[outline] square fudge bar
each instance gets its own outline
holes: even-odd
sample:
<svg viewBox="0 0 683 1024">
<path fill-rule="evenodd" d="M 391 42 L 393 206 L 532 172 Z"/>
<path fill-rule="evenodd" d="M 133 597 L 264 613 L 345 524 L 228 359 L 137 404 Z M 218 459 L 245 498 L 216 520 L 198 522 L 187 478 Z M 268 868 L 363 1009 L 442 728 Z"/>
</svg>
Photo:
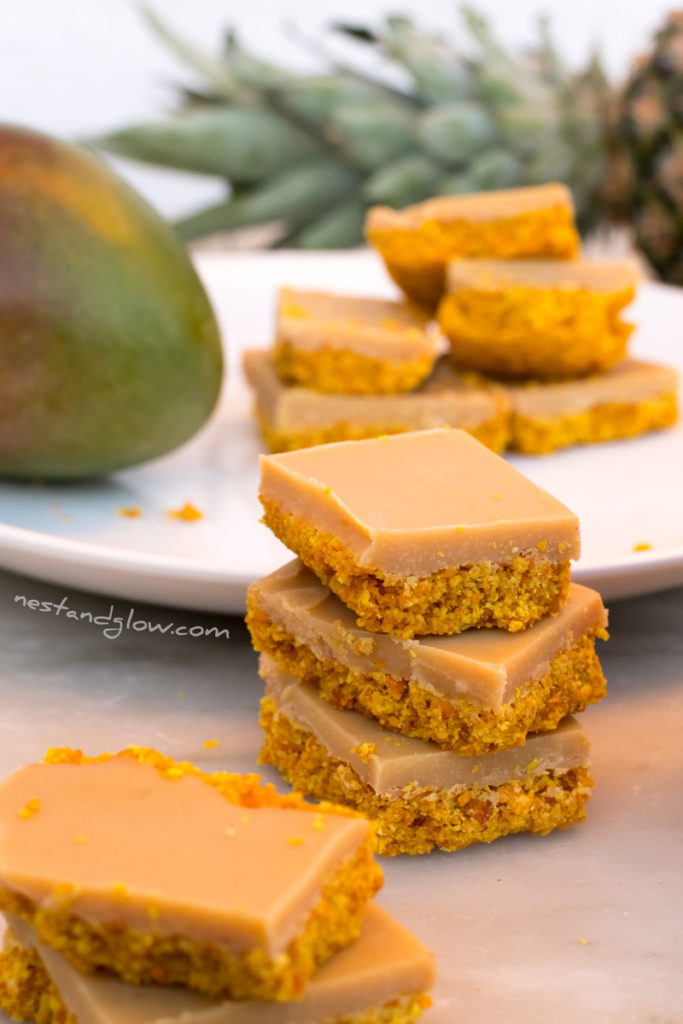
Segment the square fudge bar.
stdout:
<svg viewBox="0 0 683 1024">
<path fill-rule="evenodd" d="M 92 760 L 68 749 L 49 752 L 46 762 L 23 766 L 0 785 L 0 908 L 31 923 L 40 941 L 64 955 L 75 968 L 86 973 L 104 967 L 132 984 L 181 984 L 213 995 L 284 1000 L 298 997 L 319 965 L 358 936 L 365 905 L 381 883 L 381 873 L 372 858 L 373 832 L 366 819 L 348 816 L 345 808 L 321 807 L 317 816 L 298 796 L 282 797 L 253 776 L 205 775 L 187 763 L 177 764 L 152 750 L 135 748 Z"/>
<path fill-rule="evenodd" d="M 573 259 L 579 251 L 579 237 L 574 225 L 571 195 L 563 184 L 548 185 L 435 198 L 401 210 L 395 210 L 382 206 L 371 208 L 366 219 L 366 236 L 382 257 L 390 275 L 407 296 L 429 311 L 434 310 L 444 290 L 446 265 L 455 258 L 482 258 L 501 259 L 534 258 Z"/>
<path fill-rule="evenodd" d="M 337 709 L 321 698 L 315 688 L 284 672 L 275 662 L 262 654 L 259 670 L 267 688 L 261 707 L 261 723 L 266 736 L 260 760 L 277 767 L 285 778 L 298 790 L 316 799 L 333 799 L 362 811 L 377 822 L 378 851 L 383 855 L 426 853 L 434 847 L 455 850 L 516 832 L 527 831 L 543 834 L 581 820 L 592 784 L 588 760 L 589 744 L 576 719 L 566 718 L 554 731 L 532 735 L 521 748 L 468 757 L 418 739 L 387 733 L 374 722 L 356 712 Z"/>
<path fill-rule="evenodd" d="M 424 316 L 406 303 L 298 290 L 281 289 L 279 298 L 274 356 L 276 369 L 284 383 L 296 384 L 326 393 L 369 395 L 393 394 L 412 390 L 429 375 L 441 350 L 440 340 L 429 328 Z"/>
<path fill-rule="evenodd" d="M 343 395 L 323 394 L 308 388 L 283 384 L 275 369 L 272 353 L 264 350 L 247 350 L 244 355 L 244 372 L 254 395 L 255 413 L 268 448 L 272 451 L 288 451 L 337 441 L 354 440 L 444 426 L 458 427 L 465 430 L 494 451 L 501 451 L 507 443 L 509 403 L 504 388 L 492 386 L 488 389 L 465 383 L 455 370 L 447 357 L 441 357 L 430 377 L 413 392 L 398 395 Z"/>
<path fill-rule="evenodd" d="M 575 514 L 463 431 L 439 429 L 336 444 L 261 457 L 261 500 L 265 510 L 264 522 L 357 616 L 361 628 L 402 636 L 457 633 L 472 627 L 497 627 L 513 631 L 527 628 L 544 615 L 558 611 L 568 592 L 571 559 L 579 555 L 579 525 Z"/>
<path fill-rule="evenodd" d="M 362 712 L 387 730 L 428 740 L 463 754 L 481 754 L 522 745 L 528 733 L 553 729 L 566 715 L 580 712 L 606 694 L 606 684 L 595 649 L 595 637 L 606 638 L 607 615 L 598 592 L 572 583 L 568 597 L 556 616 L 547 616 L 526 631 L 472 630 L 455 636 L 406 640 L 370 633 L 357 627 L 352 613 L 297 559 L 249 587 L 247 621 L 255 648 L 273 658 L 281 669 L 314 686 L 332 705 Z"/>
<path fill-rule="evenodd" d="M 510 448 L 526 454 L 545 454 L 571 445 L 596 443 L 632 437 L 677 423 L 679 378 L 675 369 L 634 359 L 625 359 L 604 373 L 574 381 L 554 382 L 533 382 L 506 388 L 511 404 L 510 429 Z"/>
<path fill-rule="evenodd" d="M 249 1024 L 321 1024 L 344 1020 L 344 1024 L 411 1024 L 431 1001 L 425 992 L 434 984 L 434 959 L 423 943 L 382 909 L 371 903 L 367 908 L 359 938 L 327 962 L 309 984 L 301 1000 L 294 1003 L 265 1003 L 261 1001 L 220 1001 L 185 989 L 155 986 L 135 987 L 100 973 L 84 976 L 75 971 L 66 959 L 39 941 L 34 930 L 22 918 L 11 917 L 0 962 L 0 1009 L 17 1019 L 48 1024 Z"/>
<path fill-rule="evenodd" d="M 446 294 L 439 305 L 439 325 L 449 339 L 453 359 L 457 367 L 498 376 L 547 379 L 577 377 L 606 370 L 624 357 L 633 326 L 620 319 L 620 311 L 634 298 L 637 275 L 630 263 L 547 260 L 455 260 L 447 267 Z"/>
</svg>

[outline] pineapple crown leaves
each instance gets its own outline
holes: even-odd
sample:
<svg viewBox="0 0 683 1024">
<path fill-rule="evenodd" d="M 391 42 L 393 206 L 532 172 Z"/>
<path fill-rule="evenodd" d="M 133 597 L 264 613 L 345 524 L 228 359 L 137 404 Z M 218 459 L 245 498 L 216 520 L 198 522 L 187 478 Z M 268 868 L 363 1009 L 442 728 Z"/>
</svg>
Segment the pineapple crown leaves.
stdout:
<svg viewBox="0 0 683 1024">
<path fill-rule="evenodd" d="M 506 187 L 560 178 L 569 183 L 579 200 L 579 222 L 591 222 L 596 166 L 605 148 L 601 111 L 607 84 L 596 62 L 580 73 L 569 72 L 556 51 L 546 23 L 540 23 L 538 43 L 528 51 L 509 53 L 497 40 L 485 18 L 469 7 L 463 7 L 464 46 L 422 30 L 408 16 L 390 16 L 376 29 L 342 23 L 332 26 L 332 37 L 380 56 L 379 69 L 371 74 L 341 59 L 319 40 L 305 42 L 325 66 L 323 72 L 302 75 L 257 58 L 245 49 L 234 32 L 227 32 L 221 52 L 215 57 L 199 51 L 169 28 L 150 9 L 144 12 L 151 27 L 200 81 L 180 88 L 179 110 L 163 122 L 132 126 L 91 141 L 110 152 L 152 163 L 225 178 L 230 192 L 227 200 L 178 224 L 184 238 L 270 221 L 282 222 L 282 238 L 297 244 L 345 244 L 361 240 L 362 210 L 371 203 L 402 206 L 434 194 Z M 585 160 L 587 139 L 595 152 L 592 162 Z M 297 175 L 308 192 L 308 205 L 302 200 Z"/>
</svg>

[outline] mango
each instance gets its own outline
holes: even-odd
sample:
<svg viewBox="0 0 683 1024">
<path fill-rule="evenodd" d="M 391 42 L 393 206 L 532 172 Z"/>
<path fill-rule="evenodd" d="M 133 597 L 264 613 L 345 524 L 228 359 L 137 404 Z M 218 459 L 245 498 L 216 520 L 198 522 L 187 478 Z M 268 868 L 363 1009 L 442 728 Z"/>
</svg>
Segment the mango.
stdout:
<svg viewBox="0 0 683 1024">
<path fill-rule="evenodd" d="M 71 479 L 106 473 L 162 455 L 189 439 L 208 419 L 217 401 L 223 375 L 219 329 L 206 294 L 181 242 L 159 215 L 111 169 L 83 149 L 17 126 L 0 125 L 0 475 L 44 480 Z"/>
</svg>

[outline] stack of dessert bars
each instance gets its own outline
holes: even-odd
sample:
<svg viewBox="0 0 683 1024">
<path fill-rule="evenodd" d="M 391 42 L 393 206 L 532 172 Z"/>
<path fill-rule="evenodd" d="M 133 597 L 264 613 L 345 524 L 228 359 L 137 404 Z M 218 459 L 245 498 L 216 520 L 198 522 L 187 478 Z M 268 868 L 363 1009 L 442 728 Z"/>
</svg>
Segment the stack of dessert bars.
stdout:
<svg viewBox="0 0 683 1024">
<path fill-rule="evenodd" d="M 634 327 L 620 318 L 621 310 L 635 297 L 636 275 L 630 263 L 582 260 L 571 196 L 565 185 L 551 184 L 505 191 L 437 198 L 399 211 L 377 206 L 369 212 L 366 228 L 368 239 L 379 251 L 391 276 L 410 299 L 435 316 L 449 342 L 453 366 L 471 382 L 484 387 L 503 385 L 510 404 L 508 447 L 525 454 L 542 454 L 572 445 L 629 437 L 671 425 L 676 421 L 678 377 L 674 369 L 626 357 L 628 340 Z"/>
<path fill-rule="evenodd" d="M 634 295 L 637 276 L 629 263 L 582 260 L 569 192 L 562 184 L 535 187 L 434 199 L 400 211 L 377 206 L 368 213 L 367 235 L 406 297 L 400 302 L 285 289 L 280 292 L 273 349 L 246 352 L 244 370 L 254 394 L 256 416 L 270 451 L 287 451 L 318 444 L 449 425 L 466 430 L 496 452 L 508 448 L 528 454 L 542 454 L 572 445 L 630 437 L 676 422 L 678 378 L 674 369 L 626 357 L 631 327 L 619 315 Z"/>
<path fill-rule="evenodd" d="M 573 715 L 605 696 L 605 681 L 595 649 L 596 637 L 606 638 L 606 613 L 598 592 L 570 582 L 570 561 L 579 555 L 579 525 L 575 514 L 465 432 L 441 428 L 262 456 L 261 496 L 267 526 L 299 557 L 249 588 L 247 620 L 266 686 L 260 719 L 266 736 L 261 761 L 274 765 L 301 794 L 346 804 L 376 820 L 378 851 L 386 855 L 456 849 L 519 831 L 542 833 L 582 820 L 591 785 L 588 741 Z"/>
<path fill-rule="evenodd" d="M 46 1024 L 309 1024 L 339 1020 L 353 1024 L 411 1024 L 430 1003 L 426 992 L 435 978 L 433 956 L 419 940 L 371 900 L 383 880 L 374 856 L 372 823 L 347 807 L 307 804 L 298 794 L 280 795 L 256 775 L 206 774 L 187 762 L 177 763 L 151 749 L 137 747 L 91 758 L 70 749 L 50 750 L 44 762 L 24 765 L 0 784 L 0 905 L 7 924 L 0 961 L 0 1009 L 14 1019 Z"/>
</svg>

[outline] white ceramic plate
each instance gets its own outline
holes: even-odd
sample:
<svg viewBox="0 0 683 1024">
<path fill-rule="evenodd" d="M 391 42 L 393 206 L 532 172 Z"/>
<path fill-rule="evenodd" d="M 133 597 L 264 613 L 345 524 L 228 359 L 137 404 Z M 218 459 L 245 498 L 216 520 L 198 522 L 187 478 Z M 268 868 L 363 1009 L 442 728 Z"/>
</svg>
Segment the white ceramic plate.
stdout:
<svg viewBox="0 0 683 1024">
<path fill-rule="evenodd" d="M 262 449 L 249 413 L 249 397 L 239 368 L 242 348 L 270 344 L 275 292 L 280 284 L 379 295 L 394 294 L 378 259 L 371 252 L 203 255 L 197 262 L 222 324 L 228 349 L 229 381 L 217 416 L 197 438 L 172 455 L 97 483 L 37 487 L 0 483 L 0 566 L 47 581 L 124 598 L 211 611 L 242 612 L 247 585 L 292 557 L 259 521 L 257 453 Z M 510 460 L 527 475 L 559 498 L 580 515 L 584 553 L 573 574 L 576 579 L 599 588 L 607 600 L 683 584 L 683 426 L 674 429 L 635 440 L 573 449 L 547 457 L 515 457 Z M 638 325 L 632 346 L 634 355 L 683 367 L 683 291 L 654 284 L 643 285 L 633 313 Z M 191 523 L 172 519 L 166 514 L 188 501 L 202 511 L 204 517 Z M 140 518 L 123 518 L 116 510 L 133 507 L 142 509 Z M 637 544 L 650 544 L 650 550 L 634 551 Z"/>
</svg>

